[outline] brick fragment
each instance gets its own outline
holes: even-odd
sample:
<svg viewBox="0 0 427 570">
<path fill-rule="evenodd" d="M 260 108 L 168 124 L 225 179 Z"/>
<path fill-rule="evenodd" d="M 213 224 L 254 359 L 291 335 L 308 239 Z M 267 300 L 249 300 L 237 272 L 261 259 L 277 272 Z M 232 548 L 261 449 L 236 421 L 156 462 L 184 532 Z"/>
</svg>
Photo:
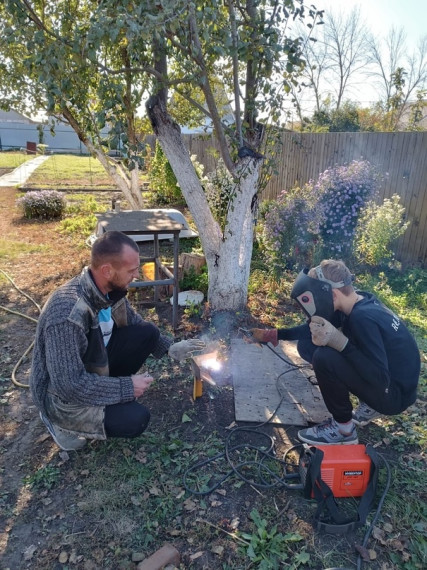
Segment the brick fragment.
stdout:
<svg viewBox="0 0 427 570">
<path fill-rule="evenodd" d="M 173 565 L 178 567 L 180 563 L 180 554 L 178 550 L 172 545 L 166 542 L 161 548 L 148 558 L 139 563 L 136 570 L 160 570 L 164 568 L 168 565 Z"/>
</svg>

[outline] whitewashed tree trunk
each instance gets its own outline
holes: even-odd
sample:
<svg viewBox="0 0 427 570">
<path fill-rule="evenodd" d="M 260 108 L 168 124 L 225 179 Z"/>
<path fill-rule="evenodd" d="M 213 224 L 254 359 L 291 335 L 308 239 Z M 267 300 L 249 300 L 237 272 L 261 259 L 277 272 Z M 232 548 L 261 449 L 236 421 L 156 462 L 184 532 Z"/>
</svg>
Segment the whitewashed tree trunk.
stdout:
<svg viewBox="0 0 427 570">
<path fill-rule="evenodd" d="M 235 177 L 239 182 L 236 188 L 236 196 L 228 214 L 227 224 L 224 233 L 213 216 L 199 179 L 192 164 L 188 150 L 183 142 L 179 128 L 159 106 L 155 105 L 149 110 L 158 140 L 174 172 L 198 230 L 208 268 L 209 281 L 208 300 L 212 310 L 238 311 L 244 308 L 246 304 L 253 240 L 253 215 L 251 209 L 253 198 L 256 193 L 261 161 L 248 157 L 241 159 L 236 166 Z"/>
</svg>

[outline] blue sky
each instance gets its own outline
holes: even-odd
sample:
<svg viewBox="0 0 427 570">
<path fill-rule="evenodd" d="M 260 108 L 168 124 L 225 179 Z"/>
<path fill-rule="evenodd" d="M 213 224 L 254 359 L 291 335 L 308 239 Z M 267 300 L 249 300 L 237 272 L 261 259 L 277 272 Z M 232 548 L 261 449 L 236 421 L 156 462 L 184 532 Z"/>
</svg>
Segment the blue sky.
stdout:
<svg viewBox="0 0 427 570">
<path fill-rule="evenodd" d="M 305 0 L 306 5 L 313 4 L 318 9 L 325 9 L 337 16 L 341 14 L 345 18 L 355 7 L 359 7 L 362 22 L 366 25 L 367 30 L 371 32 L 380 40 L 388 35 L 392 27 L 399 31 L 402 27 L 406 35 L 406 44 L 408 53 L 412 53 L 421 38 L 427 34 L 427 2 L 423 0 Z M 344 97 L 367 107 L 380 99 L 378 87 L 368 81 L 365 75 L 353 76 Z M 302 100 L 303 109 L 309 114 L 313 110 L 314 100 L 312 95 L 307 91 Z"/>
<path fill-rule="evenodd" d="M 412 39 L 416 44 L 420 37 L 427 34 L 427 3 L 423 0 L 312 0 L 312 3 L 319 9 L 331 9 L 334 13 L 341 12 L 345 14 L 349 12 L 356 6 L 360 7 L 361 14 L 367 25 L 375 34 L 386 35 L 390 28 L 393 26 L 397 28 L 403 27 L 407 35 L 408 44 Z"/>
</svg>

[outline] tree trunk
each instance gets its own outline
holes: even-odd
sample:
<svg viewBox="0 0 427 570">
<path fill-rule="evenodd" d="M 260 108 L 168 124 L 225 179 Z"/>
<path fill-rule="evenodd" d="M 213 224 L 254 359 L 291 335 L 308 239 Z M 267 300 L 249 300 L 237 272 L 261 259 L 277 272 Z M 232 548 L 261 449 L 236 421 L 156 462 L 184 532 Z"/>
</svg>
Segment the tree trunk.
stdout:
<svg viewBox="0 0 427 570">
<path fill-rule="evenodd" d="M 144 205 L 141 192 L 139 186 L 139 169 L 136 165 L 129 178 L 120 165 L 116 165 L 111 162 L 100 147 L 96 146 L 80 127 L 78 122 L 70 111 L 64 107 L 62 113 L 64 117 L 77 134 L 79 138 L 92 154 L 97 157 L 107 173 L 122 193 L 132 209 L 142 209 Z"/>
<path fill-rule="evenodd" d="M 251 157 L 245 157 L 236 164 L 234 175 L 237 182 L 233 207 L 229 209 L 227 224 L 223 233 L 218 223 L 213 216 L 199 179 L 192 164 L 188 150 L 183 142 L 179 126 L 173 122 L 158 98 L 153 97 L 148 101 L 147 110 L 155 133 L 174 172 L 198 230 L 208 268 L 209 283 L 208 300 L 212 310 L 238 311 L 244 309 L 246 305 L 252 248 L 253 232 L 253 217 L 251 207 L 256 192 L 261 165 L 261 161 Z"/>
</svg>

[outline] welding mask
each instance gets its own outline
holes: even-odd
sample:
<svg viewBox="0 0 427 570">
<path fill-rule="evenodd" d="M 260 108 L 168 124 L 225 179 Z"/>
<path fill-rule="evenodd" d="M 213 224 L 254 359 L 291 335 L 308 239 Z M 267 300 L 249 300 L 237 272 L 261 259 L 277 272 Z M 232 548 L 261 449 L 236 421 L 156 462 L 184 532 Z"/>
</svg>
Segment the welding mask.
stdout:
<svg viewBox="0 0 427 570">
<path fill-rule="evenodd" d="M 340 288 L 352 283 L 352 277 L 347 280 L 339 282 L 332 282 L 324 277 L 321 267 L 319 266 L 315 268 L 318 278 L 313 278 L 308 276 L 308 268 L 301 271 L 297 277 L 291 292 L 291 298 L 295 299 L 307 315 L 310 317 L 317 315 L 331 322 L 335 311 L 333 301 L 332 288 Z"/>
</svg>

